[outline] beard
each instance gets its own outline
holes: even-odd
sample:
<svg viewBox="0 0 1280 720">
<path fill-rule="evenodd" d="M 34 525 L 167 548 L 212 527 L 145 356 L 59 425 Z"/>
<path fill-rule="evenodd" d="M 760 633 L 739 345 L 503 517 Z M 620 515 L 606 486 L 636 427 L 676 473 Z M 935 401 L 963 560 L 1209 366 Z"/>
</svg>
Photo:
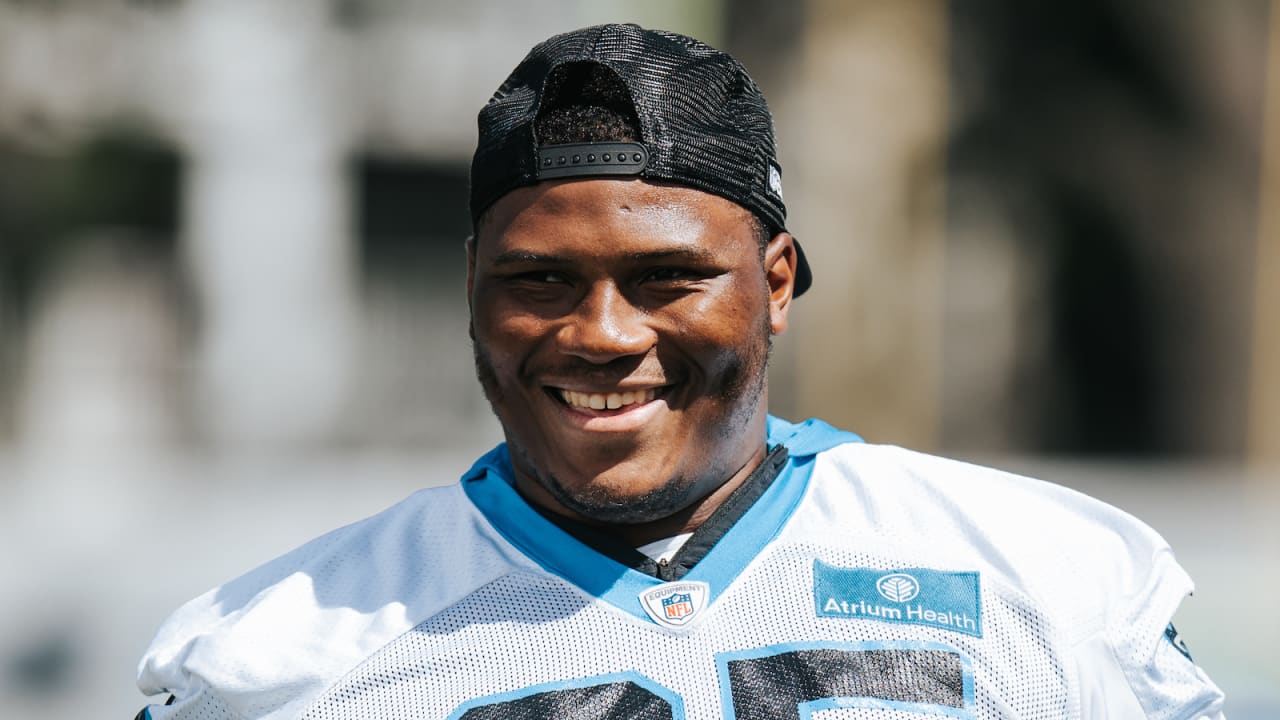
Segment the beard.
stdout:
<svg viewBox="0 0 1280 720">
<path fill-rule="evenodd" d="M 503 408 L 508 407 L 495 364 L 486 349 L 472 331 L 473 353 L 477 376 L 487 400 L 502 425 L 512 462 L 531 477 L 561 505 L 581 518 L 603 524 L 640 524 L 666 518 L 688 507 L 727 480 L 741 468 L 712 466 L 706 469 L 719 475 L 709 489 L 704 477 L 679 474 L 666 478 L 661 484 L 642 494 L 626 493 L 600 483 L 588 483 L 581 487 L 570 487 L 547 468 L 541 466 L 503 415 Z M 708 457 L 716 457 L 714 449 L 726 443 L 737 443 L 765 396 L 768 361 L 772 351 L 772 332 L 767 315 L 756 339 L 745 347 L 733 349 L 731 356 L 721 361 L 718 376 L 706 396 L 728 409 L 716 422 L 697 429 L 707 434 Z"/>
<path fill-rule="evenodd" d="M 638 524 L 655 521 L 668 517 L 693 503 L 698 497 L 692 497 L 692 485 L 682 476 L 670 478 L 666 483 L 641 495 L 624 495 L 596 485 L 590 485 L 572 492 L 553 473 L 538 472 L 525 455 L 525 466 L 533 469 L 535 478 L 542 487 L 563 506 L 581 518 L 606 525 L 621 524 Z M 523 449 L 518 446 L 512 446 L 515 452 L 523 453 Z"/>
</svg>

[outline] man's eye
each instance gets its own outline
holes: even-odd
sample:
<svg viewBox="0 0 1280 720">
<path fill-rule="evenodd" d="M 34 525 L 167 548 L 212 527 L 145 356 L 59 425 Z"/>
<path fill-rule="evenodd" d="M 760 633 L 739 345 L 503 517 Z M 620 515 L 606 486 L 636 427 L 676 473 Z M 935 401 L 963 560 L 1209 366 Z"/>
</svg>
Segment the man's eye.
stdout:
<svg viewBox="0 0 1280 720">
<path fill-rule="evenodd" d="M 697 275 L 693 272 L 682 268 L 660 268 L 650 272 L 646 279 L 650 281 L 657 281 L 659 282 L 694 279 Z"/>
<path fill-rule="evenodd" d="M 531 283 L 546 284 L 559 284 L 567 282 L 566 277 L 557 272 L 547 271 L 534 271 L 532 272 L 522 273 L 516 276 L 515 279 Z"/>
</svg>

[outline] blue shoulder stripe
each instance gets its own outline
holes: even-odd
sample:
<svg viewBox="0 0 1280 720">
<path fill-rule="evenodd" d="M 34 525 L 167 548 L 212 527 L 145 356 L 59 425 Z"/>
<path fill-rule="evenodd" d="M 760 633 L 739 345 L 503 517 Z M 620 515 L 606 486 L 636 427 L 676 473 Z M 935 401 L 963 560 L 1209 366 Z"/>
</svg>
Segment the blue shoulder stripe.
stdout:
<svg viewBox="0 0 1280 720">
<path fill-rule="evenodd" d="M 799 423 L 791 423 L 771 415 L 767 419 L 768 441 L 770 445 L 784 444 L 792 457 L 805 457 L 814 455 L 841 444 L 863 442 L 862 438 L 851 432 L 838 429 L 819 419 L 811 418 Z"/>
</svg>

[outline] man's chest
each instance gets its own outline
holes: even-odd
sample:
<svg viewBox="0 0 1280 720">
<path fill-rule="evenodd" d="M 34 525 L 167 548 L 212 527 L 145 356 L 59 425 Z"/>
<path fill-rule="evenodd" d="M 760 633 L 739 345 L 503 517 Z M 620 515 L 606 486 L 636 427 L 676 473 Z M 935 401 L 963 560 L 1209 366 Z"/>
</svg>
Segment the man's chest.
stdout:
<svg viewBox="0 0 1280 720">
<path fill-rule="evenodd" d="M 690 718 L 813 718 L 822 720 L 943 717 L 970 718 L 1066 718 L 1076 714 L 1059 628 L 1035 603 L 978 568 L 936 563 L 910 553 L 866 553 L 843 542 L 774 545 L 709 602 L 678 582 L 651 590 L 644 602 L 648 615 L 667 616 L 665 625 L 623 610 L 552 575 L 517 573 L 497 579 L 388 644 L 321 695 L 303 717 L 330 720 L 378 718 Z"/>
</svg>

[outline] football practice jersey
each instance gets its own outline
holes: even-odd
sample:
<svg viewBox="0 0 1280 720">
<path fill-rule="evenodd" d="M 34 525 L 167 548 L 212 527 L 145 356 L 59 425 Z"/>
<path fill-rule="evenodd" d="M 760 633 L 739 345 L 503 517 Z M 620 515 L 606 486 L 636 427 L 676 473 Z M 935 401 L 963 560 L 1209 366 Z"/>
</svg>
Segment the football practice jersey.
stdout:
<svg viewBox="0 0 1280 720">
<path fill-rule="evenodd" d="M 236 720 L 290 718 L 321 720 L 581 718 L 900 720 L 923 718 L 1159 718 L 1221 718 L 1222 695 L 1165 628 L 1192 583 L 1156 532 L 1115 508 L 1059 486 L 887 446 L 868 445 L 817 420 L 795 425 L 770 417 L 768 445 L 788 448 L 785 464 L 763 494 L 684 576 L 672 583 L 626 567 L 585 545 L 529 506 L 515 490 L 505 445 L 480 458 L 456 485 L 423 490 L 376 516 L 332 532 L 183 606 L 162 628 L 140 665 L 139 687 L 148 694 L 171 693 L 171 703 L 146 708 L 150 720 Z"/>
</svg>

